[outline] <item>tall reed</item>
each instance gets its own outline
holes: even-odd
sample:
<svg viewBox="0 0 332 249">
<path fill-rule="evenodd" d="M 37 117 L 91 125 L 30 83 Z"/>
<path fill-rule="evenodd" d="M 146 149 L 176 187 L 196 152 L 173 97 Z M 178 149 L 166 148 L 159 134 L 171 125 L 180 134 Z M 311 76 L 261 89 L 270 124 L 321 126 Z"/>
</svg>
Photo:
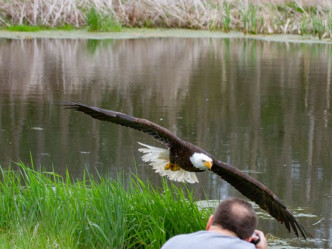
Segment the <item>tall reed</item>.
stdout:
<svg viewBox="0 0 332 249">
<path fill-rule="evenodd" d="M 306 0 L 271 0 L 267 1 L 259 0 L 183 0 L 179 1 L 171 0 L 93 0 L 83 0 L 79 1 L 73 0 L 30 0 L 26 1 L 18 0 L 6 1 L 2 0 L 0 6 L 0 25 L 4 26 L 17 25 L 28 25 L 52 27 L 70 25 L 77 27 L 83 27 L 87 26 L 104 31 L 119 31 L 119 27 L 164 27 L 206 29 L 234 30 L 253 33 L 271 33 L 302 34 L 305 26 L 305 32 L 324 38 L 331 37 L 331 30 L 332 2 L 322 0 L 318 1 Z M 91 26 L 91 13 L 97 17 L 99 26 Z"/>
<path fill-rule="evenodd" d="M 79 181 L 72 181 L 69 174 L 64 178 L 53 172 L 42 172 L 31 169 L 19 162 L 19 170 L 15 171 L 10 168 L 6 171 L 0 167 L 0 238 L 3 244 L 3 248 L 137 248 L 159 248 L 170 237 L 176 234 L 195 231 L 203 229 L 211 210 L 200 210 L 196 205 L 192 193 L 188 190 L 184 190 L 171 183 L 164 181 L 161 190 L 154 189 L 150 183 L 144 183 L 137 177 L 133 175 L 127 187 L 121 178 L 114 180 L 104 177 L 98 177 L 97 179 L 87 174 Z"/>
</svg>

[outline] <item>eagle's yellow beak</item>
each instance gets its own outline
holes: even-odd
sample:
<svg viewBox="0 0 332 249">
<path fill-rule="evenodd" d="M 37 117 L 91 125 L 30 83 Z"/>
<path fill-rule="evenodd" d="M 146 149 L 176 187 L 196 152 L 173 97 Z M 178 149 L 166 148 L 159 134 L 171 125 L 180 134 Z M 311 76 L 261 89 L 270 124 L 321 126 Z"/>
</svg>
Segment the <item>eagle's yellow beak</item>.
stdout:
<svg viewBox="0 0 332 249">
<path fill-rule="evenodd" d="M 210 171 L 212 167 L 212 161 L 208 161 L 204 163 L 204 167 L 205 165 Z"/>
</svg>

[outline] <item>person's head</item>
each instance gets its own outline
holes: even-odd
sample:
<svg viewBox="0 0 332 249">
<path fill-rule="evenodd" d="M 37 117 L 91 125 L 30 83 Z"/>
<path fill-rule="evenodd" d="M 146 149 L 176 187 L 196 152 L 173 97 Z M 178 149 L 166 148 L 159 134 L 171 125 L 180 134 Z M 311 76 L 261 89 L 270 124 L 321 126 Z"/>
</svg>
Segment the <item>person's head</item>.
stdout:
<svg viewBox="0 0 332 249">
<path fill-rule="evenodd" d="M 258 222 L 257 217 L 255 213 L 251 204 L 244 200 L 237 198 L 232 198 L 224 200 L 220 203 L 213 216 L 212 221 L 212 225 L 219 226 L 224 229 L 228 230 L 234 233 L 241 239 L 245 240 L 249 238 L 253 233 L 256 227 Z"/>
</svg>

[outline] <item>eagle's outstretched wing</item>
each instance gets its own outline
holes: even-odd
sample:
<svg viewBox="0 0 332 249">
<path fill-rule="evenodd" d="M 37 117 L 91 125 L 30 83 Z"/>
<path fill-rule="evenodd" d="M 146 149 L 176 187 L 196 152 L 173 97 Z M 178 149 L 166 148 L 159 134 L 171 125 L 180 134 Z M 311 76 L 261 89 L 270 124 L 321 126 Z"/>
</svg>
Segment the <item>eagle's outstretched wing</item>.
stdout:
<svg viewBox="0 0 332 249">
<path fill-rule="evenodd" d="M 281 223 L 284 223 L 289 232 L 293 230 L 297 237 L 301 234 L 305 238 L 312 238 L 312 235 L 298 222 L 294 216 L 288 209 L 270 189 L 260 182 L 246 174 L 237 168 L 214 159 L 213 164 L 211 170 L 229 183 L 234 187 L 241 193 L 249 199 L 253 201 L 266 211 L 273 217 Z"/>
<path fill-rule="evenodd" d="M 215 173 L 221 177 L 234 187 L 245 196 L 256 203 L 264 210 L 280 222 L 285 224 L 286 227 L 290 232 L 292 229 L 298 238 L 300 233 L 305 239 L 313 236 L 298 222 L 294 216 L 272 191 L 263 184 L 236 168 L 232 166 L 215 159 L 213 159 L 213 164 L 211 171 Z M 132 116 L 122 113 L 90 106 L 78 103 L 70 102 L 63 102 L 63 105 L 67 108 L 76 110 L 87 114 L 96 119 L 110 122 L 135 129 L 146 133 L 152 136 L 169 147 L 176 144 L 178 146 L 193 146 L 189 143 L 185 142 L 165 128 L 145 119 L 136 118 Z"/>
<path fill-rule="evenodd" d="M 67 109 L 74 109 L 89 115 L 94 118 L 99 120 L 111 122 L 117 124 L 135 129 L 141 131 L 150 135 L 160 142 L 161 142 L 169 147 L 177 143 L 181 143 L 182 140 L 175 135 L 167 129 L 152 122 L 148 120 L 134 117 L 123 113 L 110 110 L 103 109 L 96 107 L 89 106 L 84 104 L 72 102 L 61 102 Z"/>
</svg>

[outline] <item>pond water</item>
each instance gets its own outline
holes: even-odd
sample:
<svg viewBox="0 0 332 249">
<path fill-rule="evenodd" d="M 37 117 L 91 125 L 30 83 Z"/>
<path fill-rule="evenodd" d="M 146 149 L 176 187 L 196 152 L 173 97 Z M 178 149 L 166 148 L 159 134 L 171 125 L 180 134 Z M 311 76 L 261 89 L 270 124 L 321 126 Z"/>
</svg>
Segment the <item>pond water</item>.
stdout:
<svg viewBox="0 0 332 249">
<path fill-rule="evenodd" d="M 169 129 L 182 138 L 200 146 L 221 160 L 240 168 L 266 185 L 298 216 L 300 221 L 316 238 L 311 241 L 298 240 L 282 226 L 268 216 L 261 215 L 260 228 L 266 232 L 283 239 L 272 248 L 328 248 L 332 246 L 332 120 L 331 112 L 332 46 L 325 44 L 304 44 L 243 39 L 193 38 L 151 38 L 147 39 L 100 40 L 52 39 L 0 40 L 0 164 L 5 168 L 13 162 L 22 161 L 29 164 L 31 156 L 35 166 L 54 170 L 63 176 L 68 168 L 72 177 L 81 178 L 85 169 L 111 177 L 126 176 L 134 172 L 143 179 L 148 179 L 157 187 L 161 182 L 160 177 L 140 159 L 137 142 L 161 146 L 148 135 L 123 127 L 99 121 L 77 112 L 64 109 L 57 101 L 70 100 L 119 111 L 151 120 Z M 235 189 L 215 175 L 206 172 L 199 175 L 200 183 L 188 187 L 195 192 L 198 200 L 217 200 L 232 196 L 241 196 Z"/>
</svg>

